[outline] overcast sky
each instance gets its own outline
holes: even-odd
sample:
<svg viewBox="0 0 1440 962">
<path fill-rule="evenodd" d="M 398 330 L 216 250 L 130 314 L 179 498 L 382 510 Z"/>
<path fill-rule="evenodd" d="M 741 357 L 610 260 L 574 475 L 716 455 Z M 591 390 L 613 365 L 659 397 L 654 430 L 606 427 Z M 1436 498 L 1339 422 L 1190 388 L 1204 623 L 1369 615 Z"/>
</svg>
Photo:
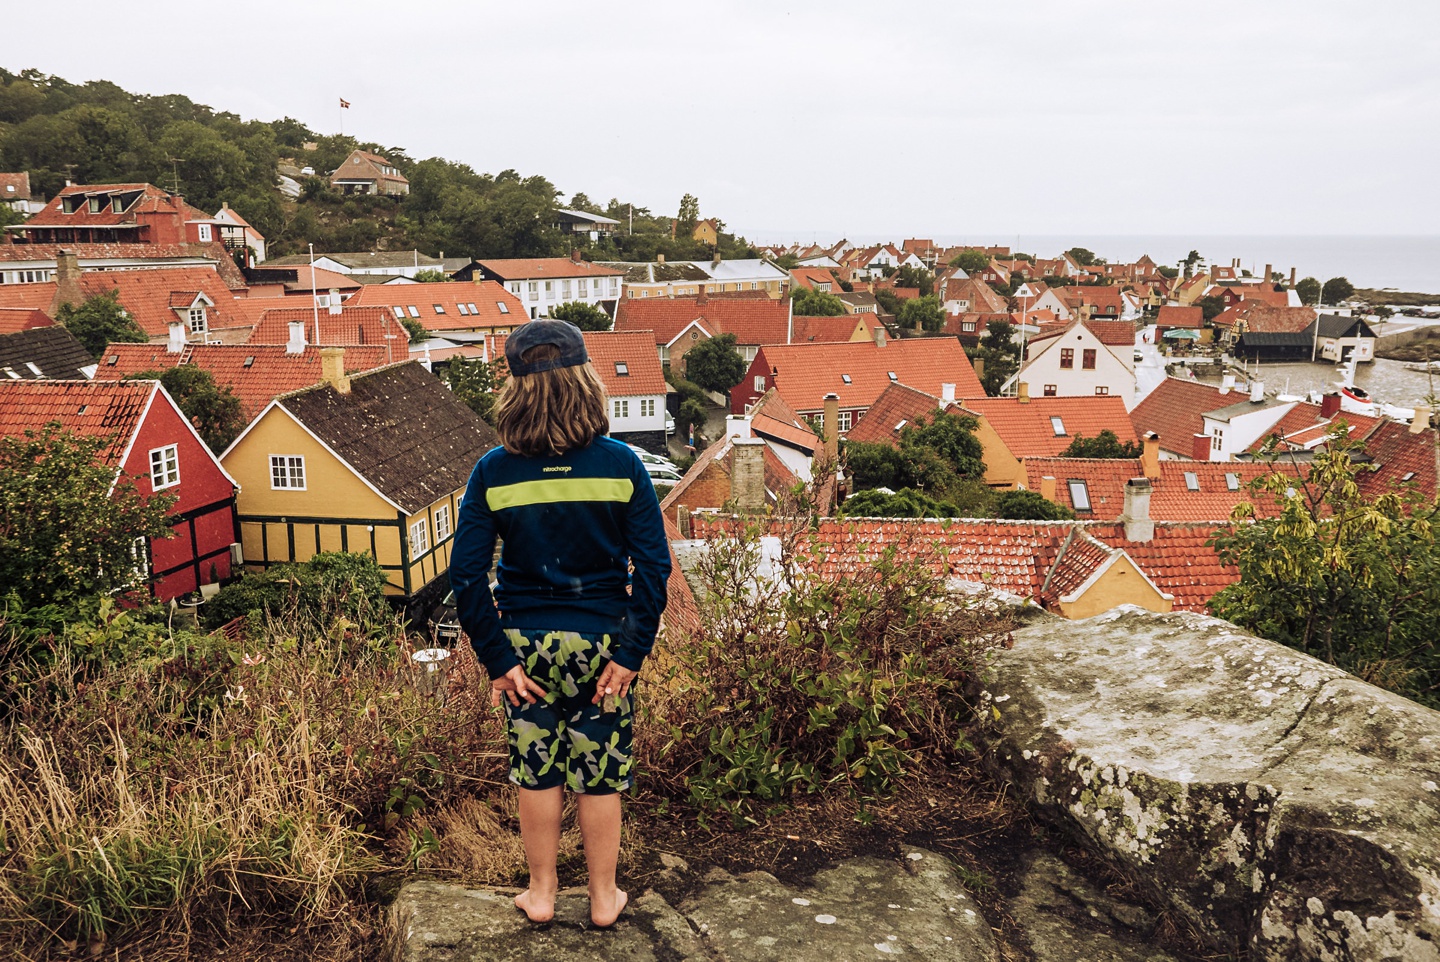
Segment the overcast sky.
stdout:
<svg viewBox="0 0 1440 962">
<path fill-rule="evenodd" d="M 553 2 L 248 2 L 242 5 L 78 0 L 51 16 L 37 6 L 28 49 L 6 55 L 12 70 L 32 66 L 75 82 L 104 78 L 140 93 L 180 93 L 218 109 L 267 120 L 289 115 L 324 133 L 338 130 L 345 97 L 344 131 L 424 157 L 441 156 L 483 171 L 545 175 L 568 197 L 576 190 L 673 213 L 685 191 L 698 195 L 701 212 L 756 240 L 1013 234 L 1440 234 L 1440 4 L 1432 0 L 1238 0 L 1015 4 L 945 0 L 921 4 L 838 2 L 637 3 Z"/>
</svg>

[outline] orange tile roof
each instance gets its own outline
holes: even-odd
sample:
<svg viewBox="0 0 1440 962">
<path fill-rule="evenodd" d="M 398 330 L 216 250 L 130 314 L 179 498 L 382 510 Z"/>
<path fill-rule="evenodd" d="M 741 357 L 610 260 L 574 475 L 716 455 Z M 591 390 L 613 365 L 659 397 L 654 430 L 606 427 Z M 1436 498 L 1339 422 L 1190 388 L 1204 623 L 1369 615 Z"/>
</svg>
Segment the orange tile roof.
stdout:
<svg viewBox="0 0 1440 962">
<path fill-rule="evenodd" d="M 346 301 L 346 305 L 386 307 L 398 317 L 401 311 L 420 322 L 427 331 L 475 330 L 496 327 L 512 328 L 527 321 L 528 315 L 522 301 L 496 281 L 436 283 L 367 285 Z"/>
<path fill-rule="evenodd" d="M 584 332 L 583 337 L 591 362 L 610 396 L 615 397 L 642 395 L 664 395 L 668 389 L 653 341 L 646 332 Z M 617 364 L 624 366 L 628 373 L 624 375 L 618 373 Z"/>
<path fill-rule="evenodd" d="M 1378 467 L 1377 471 L 1361 474 L 1358 480 L 1365 498 L 1373 498 L 1390 490 L 1411 487 L 1427 500 L 1433 501 L 1437 494 L 1437 445 L 1440 441 L 1435 429 L 1426 427 L 1417 433 L 1411 433 L 1409 425 L 1388 421 L 1383 423 L 1364 441 L 1364 451 Z"/>
<path fill-rule="evenodd" d="M 100 456 L 106 463 L 117 464 L 139 424 L 158 382 L 137 381 L 120 384 L 88 381 L 35 380 L 0 380 L 0 436 L 16 437 L 28 430 L 38 430 L 51 422 L 58 422 L 64 430 L 85 438 L 111 438 L 111 443 L 100 451 Z"/>
<path fill-rule="evenodd" d="M 1198 306 L 1185 307 L 1170 305 L 1166 305 L 1159 308 L 1156 319 L 1156 323 L 1161 330 L 1169 328 L 1176 328 L 1199 329 L 1203 323 L 1203 309 Z"/>
<path fill-rule="evenodd" d="M 478 262 L 485 271 L 503 280 L 517 280 L 606 276 L 623 276 L 626 271 L 586 261 L 563 258 L 535 258 L 487 259 Z"/>
<path fill-rule="evenodd" d="M 864 313 L 858 315 L 850 314 L 835 316 L 809 317 L 811 316 L 794 316 L 791 343 L 821 342 L 826 343 L 847 342 L 851 340 L 858 324 L 866 325 L 868 335 L 873 336 L 873 324 L 877 323 L 872 316 L 868 319 Z"/>
<path fill-rule="evenodd" d="M 1158 434 L 1162 448 L 1189 457 L 1192 450 L 1192 437 L 1204 432 L 1203 413 L 1225 406 L 1228 397 L 1237 401 L 1246 396 L 1242 392 L 1223 395 L 1218 387 L 1182 378 L 1167 377 L 1131 411 L 1131 421 L 1142 437 L 1151 432 Z"/>
<path fill-rule="evenodd" d="M 939 300 L 943 303 L 954 300 L 967 300 L 972 312 L 989 313 L 1008 313 L 1008 301 L 982 281 L 975 278 L 963 278 L 953 277 L 945 280 Z"/>
<path fill-rule="evenodd" d="M 812 454 L 820 447 L 820 440 L 813 430 L 762 413 L 756 414 L 752 409 L 751 428 L 753 433 L 764 438 L 778 441 Z"/>
<path fill-rule="evenodd" d="M 1206 543 L 1218 532 L 1228 530 L 1228 524 L 1156 523 L 1153 540 L 1144 543 L 1132 542 L 1125 538 L 1123 525 L 1094 525 L 1086 529 L 1105 544 L 1124 551 L 1161 590 L 1174 596 L 1173 610 L 1205 612 L 1211 598 L 1221 589 L 1239 580 L 1238 568 L 1221 563 L 1218 552 Z"/>
<path fill-rule="evenodd" d="M 1076 285 L 1057 288 L 1056 293 L 1067 307 L 1074 309 L 1086 304 L 1116 310 L 1123 309 L 1124 304 L 1120 289 L 1112 285 Z"/>
<path fill-rule="evenodd" d="M 1012 323 L 1018 323 L 1018 316 L 1007 313 L 979 312 L 962 312 L 954 314 L 946 313 L 943 332 L 948 335 L 977 339 L 986 332 L 990 320 L 1004 320 Z M 1029 321 L 1035 321 L 1038 312 L 1029 312 L 1026 316 Z M 965 328 L 967 324 L 973 325 L 973 330 Z"/>
<path fill-rule="evenodd" d="M 962 408 L 985 419 L 994 429 L 1014 457 L 1023 458 L 1057 456 L 1079 436 L 1095 438 L 1104 430 L 1112 430 L 1121 443 L 1138 443 L 1140 438 L 1120 396 L 1086 396 L 1082 397 L 1031 397 L 1027 404 L 1010 397 L 983 397 L 963 400 Z M 1061 418 L 1062 434 L 1057 435 L 1052 418 Z"/>
<path fill-rule="evenodd" d="M 142 260 L 161 262 L 184 260 L 206 260 L 218 272 L 231 290 L 240 290 L 248 286 L 243 274 L 220 241 L 205 243 L 158 244 L 136 243 L 0 244 L 0 262 L 54 262 L 60 250 L 74 253 L 87 273 L 95 261 Z M 193 265 L 156 263 L 156 267 Z"/>
<path fill-rule="evenodd" d="M 43 309 L 20 307 L 0 307 L 0 335 L 16 333 L 20 331 L 54 325 L 55 321 Z"/>
<path fill-rule="evenodd" d="M 805 288 L 816 289 L 822 284 L 829 285 L 832 291 L 840 291 L 840 283 L 828 269 L 812 267 L 797 267 L 790 270 L 790 276 L 794 285 Z"/>
<path fill-rule="evenodd" d="M 306 264 L 296 264 L 285 269 L 297 271 L 297 281 L 284 283 L 287 291 L 300 294 L 319 293 L 332 290 L 349 291 L 361 291 L 364 286 L 349 275 Z"/>
<path fill-rule="evenodd" d="M 1134 345 L 1136 332 L 1133 323 L 1129 321 L 1109 320 L 1092 320 L 1084 321 L 1085 326 L 1105 345 L 1112 346 L 1130 347 Z"/>
<path fill-rule="evenodd" d="M 922 416 L 927 419 L 943 406 L 938 397 L 899 383 L 888 385 L 881 394 L 846 435 L 847 440 L 868 443 L 883 443 L 897 446 L 901 429 Z"/>
<path fill-rule="evenodd" d="M 1107 562 L 1119 552 L 1101 543 L 1086 533 L 1083 528 L 1076 526 L 1062 545 L 1058 558 L 1048 573 L 1040 594 L 1041 601 L 1049 606 L 1078 589 Z"/>
<path fill-rule="evenodd" d="M 0 285 L 0 307 L 8 308 L 48 310 L 54 299 L 57 287 L 54 281 L 44 282 Z"/>
<path fill-rule="evenodd" d="M 662 618 L 667 630 L 665 641 L 669 644 L 683 644 L 686 639 L 701 630 L 702 624 L 699 609 L 682 568 L 671 547 L 671 570 L 667 582 L 667 602 Z M 672 543 L 683 538 L 672 517 L 664 517 L 667 542 Z"/>
<path fill-rule="evenodd" d="M 322 383 L 321 356 L 317 347 L 311 345 L 299 354 L 289 355 L 281 345 L 250 345 L 188 344 L 182 352 L 171 354 L 165 344 L 131 344 L 111 343 L 101 357 L 95 376 L 96 381 L 116 381 L 146 371 L 160 371 L 183 364 L 191 364 L 210 373 L 218 386 L 228 387 L 240 402 L 247 421 L 257 416 L 270 401 L 283 394 Z M 384 346 L 346 347 L 344 362 L 347 373 L 352 374 L 376 368 L 388 363 Z"/>
<path fill-rule="evenodd" d="M 881 347 L 872 342 L 790 345 L 767 345 L 759 350 L 774 377 L 775 387 L 793 409 L 802 413 L 821 410 L 826 393 L 837 393 L 841 410 L 870 407 L 891 383 L 903 384 L 937 395 L 943 394 L 942 383 L 955 384 L 956 396 L 984 396 L 984 391 L 961 345 L 951 337 L 896 339 Z"/>
<path fill-rule="evenodd" d="M 31 189 L 28 171 L 16 173 L 0 173 L 0 196 L 7 200 L 31 200 Z M 14 188 L 7 192 L 5 188 Z"/>
<path fill-rule="evenodd" d="M 784 344 L 789 333 L 790 304 L 786 299 L 756 298 L 678 298 L 623 298 L 618 303 L 614 329 L 621 331 L 653 331 L 655 345 L 667 345 L 693 321 L 699 320 L 712 335 L 734 334 L 739 345 Z"/>
<path fill-rule="evenodd" d="M 236 298 L 217 271 L 208 267 L 166 267 L 142 270 L 81 272 L 78 280 L 81 291 L 87 297 L 117 291 L 119 304 L 129 313 L 148 337 L 166 336 L 170 322 L 184 319 L 172 308 L 187 307 L 201 291 L 215 304 L 207 312 L 209 330 L 217 331 L 251 327 L 249 314 L 236 307 Z M 176 292 L 187 292 L 191 296 L 182 304 L 175 303 L 173 296 Z"/>
<path fill-rule="evenodd" d="M 1213 319 L 1212 324 L 1217 327 L 1231 327 L 1243 320 L 1248 331 L 1259 333 L 1298 333 L 1307 330 L 1316 320 L 1316 310 L 1308 307 L 1273 307 L 1265 303 L 1252 301 L 1241 301 Z"/>
<path fill-rule="evenodd" d="M 126 184 L 72 185 L 65 187 L 38 212 L 25 222 L 26 227 L 66 228 L 71 227 L 82 228 L 112 226 L 136 226 L 136 212 L 159 210 L 178 210 L 190 220 L 192 208 L 162 189 L 146 183 Z M 125 194 L 140 193 L 138 200 L 132 199 L 123 211 L 114 212 L 107 200 L 100 211 L 90 212 L 88 204 L 79 205 L 72 213 L 64 213 L 62 206 L 65 198 L 80 196 Z M 199 219 L 209 219 L 202 212 Z"/>
<path fill-rule="evenodd" d="M 1299 476 L 1305 467 L 1285 460 L 1272 465 L 1261 462 L 1207 462 L 1160 460 L 1158 478 L 1152 478 L 1150 518 L 1158 521 L 1225 522 L 1237 504 L 1253 501 L 1247 486 L 1251 481 L 1277 471 Z M 1056 478 L 1056 501 L 1075 510 L 1067 481 L 1084 481 L 1091 506 L 1090 512 L 1077 511 L 1077 515 L 1104 520 L 1118 519 L 1123 512 L 1125 486 L 1128 479 L 1145 476 L 1141 459 L 1100 459 L 1026 458 L 1023 463 L 1028 489 L 1040 491 L 1043 476 Z M 1261 493 L 1253 499 L 1258 517 L 1275 515 L 1277 509 L 1271 496 Z"/>
<path fill-rule="evenodd" d="M 1313 442 L 1323 437 L 1333 422 L 1343 421 L 1347 423 L 1349 436 L 1363 438 L 1371 434 L 1381 423 L 1381 419 L 1369 416 L 1339 412 L 1331 419 L 1322 418 L 1320 406 L 1303 402 L 1296 404 L 1264 435 L 1256 440 L 1248 449 L 1252 454 L 1261 451 L 1273 436 L 1285 442 L 1280 448 L 1305 449 L 1314 446 Z"/>
<path fill-rule="evenodd" d="M 333 314 L 323 308 L 318 311 L 318 320 L 314 307 L 281 307 L 265 308 L 246 343 L 256 345 L 285 345 L 289 340 L 289 323 L 295 321 L 303 322 L 306 342 L 323 346 L 379 346 L 387 349 L 394 361 L 408 359 L 409 335 L 405 328 L 394 320 L 391 310 L 381 307 L 343 306 L 341 312 Z M 317 321 L 321 330 L 318 338 L 315 329 Z"/>
</svg>

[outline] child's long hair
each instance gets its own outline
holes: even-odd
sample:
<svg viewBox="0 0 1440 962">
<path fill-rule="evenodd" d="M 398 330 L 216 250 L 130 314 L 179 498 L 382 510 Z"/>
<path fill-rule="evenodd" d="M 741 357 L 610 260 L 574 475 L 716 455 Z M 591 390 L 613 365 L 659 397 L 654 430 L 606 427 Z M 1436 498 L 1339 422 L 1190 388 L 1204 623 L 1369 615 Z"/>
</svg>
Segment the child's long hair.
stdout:
<svg viewBox="0 0 1440 962">
<path fill-rule="evenodd" d="M 507 378 L 494 408 L 495 428 L 505 449 L 514 454 L 529 457 L 553 456 L 586 446 L 608 430 L 605 390 L 591 364 L 585 364 Z M 522 358 L 529 363 L 548 360 L 560 354 L 555 345 L 541 344 L 525 352 Z"/>
</svg>

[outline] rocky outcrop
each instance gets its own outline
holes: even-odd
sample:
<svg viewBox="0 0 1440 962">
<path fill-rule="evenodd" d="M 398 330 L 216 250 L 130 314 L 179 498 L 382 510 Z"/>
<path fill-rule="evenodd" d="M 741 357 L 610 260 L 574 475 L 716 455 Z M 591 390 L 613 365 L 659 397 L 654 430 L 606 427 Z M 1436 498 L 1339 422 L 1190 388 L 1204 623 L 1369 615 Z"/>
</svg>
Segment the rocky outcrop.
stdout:
<svg viewBox="0 0 1440 962">
<path fill-rule="evenodd" d="M 1044 621 L 1017 632 L 1013 649 L 999 653 L 977 687 L 994 767 L 1043 813 L 1071 829 L 1165 900 L 1218 946 L 1248 943 L 1256 960 L 1440 961 L 1440 715 L 1290 649 L 1246 635 L 1228 623 L 1192 614 L 1157 615 L 1120 609 L 1087 621 Z"/>
</svg>

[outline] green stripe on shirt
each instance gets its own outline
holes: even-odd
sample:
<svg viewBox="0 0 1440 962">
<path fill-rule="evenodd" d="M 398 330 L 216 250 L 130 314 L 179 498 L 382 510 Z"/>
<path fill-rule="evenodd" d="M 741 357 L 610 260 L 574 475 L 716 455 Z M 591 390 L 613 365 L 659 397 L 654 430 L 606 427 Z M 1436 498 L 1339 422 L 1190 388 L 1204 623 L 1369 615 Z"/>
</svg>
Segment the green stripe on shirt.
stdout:
<svg viewBox="0 0 1440 962">
<path fill-rule="evenodd" d="M 564 502 L 614 502 L 629 503 L 635 489 L 631 480 L 610 478 L 561 478 L 521 482 L 487 489 L 487 505 L 493 510 L 537 504 Z"/>
</svg>

